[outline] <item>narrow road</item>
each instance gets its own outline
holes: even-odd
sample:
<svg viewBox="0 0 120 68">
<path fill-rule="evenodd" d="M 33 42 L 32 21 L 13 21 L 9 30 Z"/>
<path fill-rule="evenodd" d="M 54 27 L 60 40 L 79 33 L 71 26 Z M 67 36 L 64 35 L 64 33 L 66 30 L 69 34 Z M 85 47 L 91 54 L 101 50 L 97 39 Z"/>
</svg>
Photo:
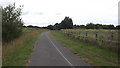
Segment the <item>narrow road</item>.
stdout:
<svg viewBox="0 0 120 68">
<path fill-rule="evenodd" d="M 32 55 L 29 61 L 29 66 L 88 66 L 90 65 L 86 63 L 77 56 L 70 51 L 66 48 L 60 43 L 51 36 L 49 32 L 43 32 L 40 36 L 36 43 L 35 47 L 34 47 Z"/>
</svg>

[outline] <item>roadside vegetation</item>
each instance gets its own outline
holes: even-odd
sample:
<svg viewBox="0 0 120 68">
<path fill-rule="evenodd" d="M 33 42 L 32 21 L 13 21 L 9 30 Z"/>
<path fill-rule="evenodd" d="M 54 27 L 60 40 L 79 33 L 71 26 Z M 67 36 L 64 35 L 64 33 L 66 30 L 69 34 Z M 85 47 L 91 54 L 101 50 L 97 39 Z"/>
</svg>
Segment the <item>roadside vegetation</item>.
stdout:
<svg viewBox="0 0 120 68">
<path fill-rule="evenodd" d="M 68 35 L 65 34 L 59 31 L 51 31 L 51 33 L 56 39 L 62 43 L 63 43 L 64 46 L 68 48 L 75 54 L 79 56 L 88 63 L 94 66 L 117 66 L 118 64 L 118 53 L 105 49 L 101 48 L 98 46 L 88 43 L 86 43 L 82 41 L 78 40 L 68 36 Z"/>
<path fill-rule="evenodd" d="M 61 32 L 68 35 L 70 37 L 77 39 L 81 41 L 85 41 L 84 42 L 93 44 L 102 48 L 108 49 L 114 51 L 118 52 L 118 46 L 120 45 L 118 45 L 120 42 L 118 39 L 119 38 L 118 34 L 120 31 L 120 30 L 113 30 L 99 29 L 62 29 Z"/>
<path fill-rule="evenodd" d="M 20 18 L 22 11 L 21 13 L 22 7 L 18 8 L 16 8 L 15 3 L 13 5 L 9 5 L 3 8 L 2 6 L 2 42 L 4 43 L 9 42 L 19 37 L 22 33 L 23 22 L 21 18 L 21 16 Z"/>
<path fill-rule="evenodd" d="M 85 25 L 73 25 L 73 23 L 72 18 L 67 17 L 67 16 L 59 23 L 57 23 L 53 25 L 48 25 L 47 27 L 43 27 L 35 26 L 31 25 L 25 26 L 23 21 L 21 17 L 20 17 L 22 13 L 21 11 L 23 6 L 20 6 L 20 8 L 16 8 L 15 4 L 11 5 L 9 5 L 3 8 L 2 6 L 0 9 L 2 9 L 2 47 L 3 51 L 2 58 L 3 66 L 26 66 L 27 64 L 31 53 L 37 39 L 41 32 L 46 31 L 43 29 L 57 30 L 55 31 L 51 31 L 52 35 L 59 41 L 64 44 L 64 46 L 68 48 L 76 54 L 80 56 L 80 58 L 84 59 L 84 60 L 92 65 L 103 66 L 114 66 L 118 65 L 118 55 L 116 52 L 101 48 L 98 46 L 94 46 L 97 45 L 95 41 L 95 44 L 88 43 L 78 40 L 72 37 L 75 35 L 76 36 L 74 37 L 79 36 L 77 32 L 72 32 L 66 29 L 74 30 L 77 29 L 79 30 L 84 29 L 82 34 L 81 35 L 87 36 L 89 35 L 85 33 L 87 32 L 85 31 L 90 32 L 90 29 L 100 30 L 101 29 L 105 29 L 110 30 L 114 33 L 116 32 L 112 31 L 112 30 L 116 30 L 116 31 L 120 29 L 120 25 L 115 26 L 113 25 L 106 25 L 89 23 Z M 109 32 L 105 32 L 106 34 L 105 36 L 96 36 L 97 38 L 111 40 L 118 41 L 118 32 L 113 38 L 113 35 L 110 36 L 112 37 L 108 37 Z M 97 31 L 101 33 L 98 34 L 105 33 L 103 32 L 105 31 Z M 91 38 L 92 36 L 93 38 L 93 34 L 89 34 Z M 86 39 L 84 38 L 82 39 L 86 41 Z M 68 34 L 64 34 L 67 32 L 68 32 Z M 102 45 L 101 43 L 98 44 Z M 95 31 L 91 32 L 94 33 L 94 32 Z M 88 40 L 91 41 L 91 39 Z M 113 44 L 110 45 L 113 46 Z M 107 44 L 106 42 L 105 44 Z M 58 30 L 60 31 L 57 31 Z M 61 32 L 62 31 L 64 32 Z"/>
<path fill-rule="evenodd" d="M 37 39 L 41 32 L 45 31 L 44 30 L 39 28 L 40 27 L 23 27 L 24 23 L 21 17 L 20 17 L 22 13 L 21 11 L 23 7 L 24 6 L 20 6 L 20 8 L 16 8 L 15 3 L 13 5 L 9 5 L 5 7 L 0 8 L 2 9 L 2 65 L 5 66 L 26 66 L 28 62 L 30 55 Z"/>
<path fill-rule="evenodd" d="M 30 28 L 24 28 L 23 30 L 23 34 L 18 38 L 8 43 L 5 43 L 3 46 L 3 66 L 26 66 L 28 62 L 30 56 L 32 52 L 33 46 L 34 48 L 35 43 L 38 38 L 39 35 L 41 35 L 39 34 L 45 30 L 40 29 Z"/>
</svg>

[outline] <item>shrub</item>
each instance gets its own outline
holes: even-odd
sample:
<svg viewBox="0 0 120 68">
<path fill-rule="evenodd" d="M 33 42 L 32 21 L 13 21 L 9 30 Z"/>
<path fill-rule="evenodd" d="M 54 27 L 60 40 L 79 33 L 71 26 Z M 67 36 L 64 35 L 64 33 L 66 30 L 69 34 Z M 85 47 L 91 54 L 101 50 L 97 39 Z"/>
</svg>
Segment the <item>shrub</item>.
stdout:
<svg viewBox="0 0 120 68">
<path fill-rule="evenodd" d="M 11 5 L 9 5 L 4 8 L 2 8 L 2 39 L 3 43 L 6 42 L 8 42 L 18 37 L 19 37 L 22 32 L 23 21 L 22 20 L 20 17 L 21 13 L 21 8 L 17 8 L 16 9 L 15 4 Z"/>
</svg>

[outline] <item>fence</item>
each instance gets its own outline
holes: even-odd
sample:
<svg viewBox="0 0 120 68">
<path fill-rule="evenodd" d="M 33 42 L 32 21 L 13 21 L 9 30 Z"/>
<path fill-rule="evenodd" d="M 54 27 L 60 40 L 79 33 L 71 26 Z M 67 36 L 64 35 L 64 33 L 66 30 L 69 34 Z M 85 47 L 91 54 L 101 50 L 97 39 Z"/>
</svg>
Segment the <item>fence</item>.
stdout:
<svg viewBox="0 0 120 68">
<path fill-rule="evenodd" d="M 92 43 L 96 45 L 100 45 L 98 46 L 109 49 L 116 51 L 118 51 L 118 46 L 120 43 L 120 41 L 118 41 L 118 37 L 120 37 L 118 35 L 119 31 L 117 30 L 100 30 L 86 29 L 65 29 L 61 30 L 61 31 L 69 36 L 73 37 L 77 39 L 82 40 L 88 43 Z"/>
</svg>

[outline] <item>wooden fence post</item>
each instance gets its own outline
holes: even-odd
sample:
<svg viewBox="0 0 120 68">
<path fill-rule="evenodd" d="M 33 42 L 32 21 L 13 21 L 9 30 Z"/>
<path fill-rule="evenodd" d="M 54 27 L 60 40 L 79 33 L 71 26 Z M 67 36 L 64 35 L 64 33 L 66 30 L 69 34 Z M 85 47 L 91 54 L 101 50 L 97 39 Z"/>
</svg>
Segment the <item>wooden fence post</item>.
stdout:
<svg viewBox="0 0 120 68">
<path fill-rule="evenodd" d="M 86 32 L 86 38 L 87 36 L 87 30 Z"/>
<path fill-rule="evenodd" d="M 95 33 L 96 37 L 96 40 L 98 40 L 98 32 Z"/>
<path fill-rule="evenodd" d="M 85 35 L 86 41 L 87 43 L 87 30 L 86 32 L 86 37 Z"/>
<path fill-rule="evenodd" d="M 79 39 L 81 39 L 80 32 L 79 30 Z"/>
<path fill-rule="evenodd" d="M 111 39 L 112 41 L 114 36 L 113 35 L 113 31 L 111 34 Z"/>
</svg>

